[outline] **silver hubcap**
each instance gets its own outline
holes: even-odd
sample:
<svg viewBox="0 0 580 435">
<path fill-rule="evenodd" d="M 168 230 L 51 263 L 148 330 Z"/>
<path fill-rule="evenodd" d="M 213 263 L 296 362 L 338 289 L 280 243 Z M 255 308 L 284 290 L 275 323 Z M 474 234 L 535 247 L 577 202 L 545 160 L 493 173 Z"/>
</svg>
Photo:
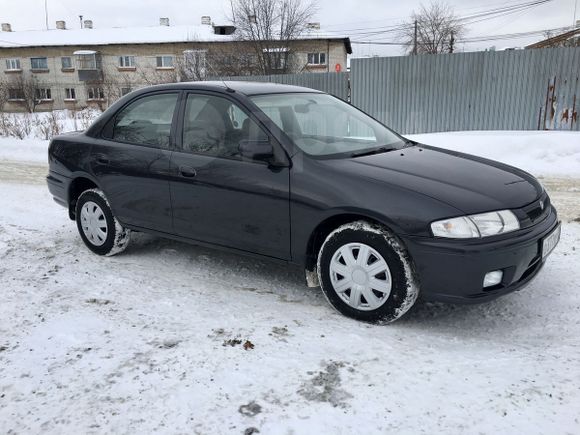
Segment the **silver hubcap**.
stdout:
<svg viewBox="0 0 580 435">
<path fill-rule="evenodd" d="M 382 306 L 387 300 L 391 292 L 392 282 L 390 270 L 385 260 L 376 250 L 369 246 L 361 243 L 348 243 L 337 250 L 332 258 L 329 266 L 331 282 L 335 291 L 342 300 L 354 309 L 365 311 L 374 310 Z"/>
<path fill-rule="evenodd" d="M 91 244 L 96 246 L 100 246 L 104 244 L 108 233 L 108 228 L 106 219 L 103 211 L 98 204 L 88 200 L 83 206 L 81 210 L 81 226 L 84 234 Z"/>
</svg>

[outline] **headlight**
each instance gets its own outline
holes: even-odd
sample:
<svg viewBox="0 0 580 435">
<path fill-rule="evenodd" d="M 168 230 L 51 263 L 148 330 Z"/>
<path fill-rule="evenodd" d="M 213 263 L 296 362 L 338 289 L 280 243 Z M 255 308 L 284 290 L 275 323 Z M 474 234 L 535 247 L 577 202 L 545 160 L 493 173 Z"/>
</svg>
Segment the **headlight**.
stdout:
<svg viewBox="0 0 580 435">
<path fill-rule="evenodd" d="M 486 237 L 511 232 L 519 229 L 520 225 L 518 220 L 514 213 L 509 210 L 485 213 L 436 221 L 431 224 L 431 228 L 434 235 L 438 237 L 465 239 L 466 238 L 475 238 Z"/>
</svg>

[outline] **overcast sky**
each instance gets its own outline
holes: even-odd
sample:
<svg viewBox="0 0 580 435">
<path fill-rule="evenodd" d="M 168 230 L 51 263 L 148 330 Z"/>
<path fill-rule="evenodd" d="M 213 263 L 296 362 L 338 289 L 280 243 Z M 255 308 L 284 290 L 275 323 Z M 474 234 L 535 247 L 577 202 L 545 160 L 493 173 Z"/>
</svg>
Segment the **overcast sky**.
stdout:
<svg viewBox="0 0 580 435">
<path fill-rule="evenodd" d="M 56 20 L 62 19 L 67 21 L 67 27 L 79 27 L 79 15 L 83 15 L 85 19 L 92 19 L 95 27 L 144 26 L 157 25 L 159 17 L 169 17 L 172 25 L 199 24 L 201 15 L 210 15 L 215 23 L 226 23 L 230 4 L 229 0 L 47 0 L 50 28 L 54 28 Z M 318 10 L 316 21 L 320 22 L 323 30 L 337 31 L 344 30 L 344 36 L 350 36 L 353 41 L 361 41 L 369 39 L 353 34 L 361 29 L 400 24 L 420 5 L 421 1 L 353 0 L 317 0 Z M 575 3 L 580 0 L 553 0 L 549 3 L 527 11 L 470 25 L 467 30 L 469 37 L 531 31 L 572 25 Z M 11 23 L 14 31 L 23 30 L 40 30 L 45 28 L 44 0 L 0 0 L 0 22 Z M 521 3 L 527 0 L 490 0 L 448 0 L 458 16 L 464 16 L 492 8 Z M 501 48 L 525 45 L 542 38 L 531 38 L 466 44 L 458 46 L 459 50 L 470 51 L 494 46 Z M 384 55 L 401 55 L 403 50 L 399 47 L 353 44 L 355 56 Z M 391 36 L 381 36 L 380 39 L 389 39 Z M 580 19 L 580 9 L 576 18 Z"/>
</svg>

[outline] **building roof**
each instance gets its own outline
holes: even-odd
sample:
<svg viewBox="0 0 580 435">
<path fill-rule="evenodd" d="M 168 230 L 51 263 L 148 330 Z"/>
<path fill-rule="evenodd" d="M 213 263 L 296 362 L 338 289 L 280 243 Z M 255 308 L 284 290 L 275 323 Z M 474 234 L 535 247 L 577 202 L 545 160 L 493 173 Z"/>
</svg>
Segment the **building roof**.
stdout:
<svg viewBox="0 0 580 435">
<path fill-rule="evenodd" d="M 580 27 L 563 33 L 526 46 L 527 49 L 534 48 L 541 48 L 550 47 L 561 43 L 574 38 L 580 37 Z"/>
<path fill-rule="evenodd" d="M 127 44 L 173 43 L 190 42 L 226 42 L 235 40 L 235 35 L 220 35 L 215 33 L 212 25 L 161 26 L 109 28 L 93 28 L 62 30 L 44 30 L 22 31 L 0 32 L 0 48 L 67 46 L 89 46 Z M 317 29 L 303 35 L 299 39 L 306 40 L 313 39 L 336 40 L 343 40 L 348 52 L 352 52 L 349 38 L 326 35 Z"/>
</svg>

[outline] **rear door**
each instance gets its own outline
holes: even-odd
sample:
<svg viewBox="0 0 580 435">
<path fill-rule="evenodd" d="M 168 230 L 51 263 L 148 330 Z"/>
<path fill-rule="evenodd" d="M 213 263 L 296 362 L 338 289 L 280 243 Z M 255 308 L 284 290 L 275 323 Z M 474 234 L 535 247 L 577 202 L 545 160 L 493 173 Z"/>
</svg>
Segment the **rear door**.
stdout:
<svg viewBox="0 0 580 435">
<path fill-rule="evenodd" d="M 104 138 L 93 145 L 91 153 L 91 165 L 93 173 L 97 178 L 115 214 L 123 223 L 170 233 L 172 228 L 169 183 L 170 148 L 173 144 L 179 92 L 159 92 L 138 97 L 123 107 L 104 129 Z"/>
<path fill-rule="evenodd" d="M 183 116 L 176 149 L 171 158 L 171 189 L 174 229 L 179 235 L 197 240 L 234 248 L 286 260 L 290 258 L 289 181 L 289 168 L 271 168 L 265 162 L 242 159 L 239 152 L 240 140 L 273 140 L 252 116 L 233 100 L 219 94 L 191 92 L 186 95 L 182 104 Z"/>
</svg>

